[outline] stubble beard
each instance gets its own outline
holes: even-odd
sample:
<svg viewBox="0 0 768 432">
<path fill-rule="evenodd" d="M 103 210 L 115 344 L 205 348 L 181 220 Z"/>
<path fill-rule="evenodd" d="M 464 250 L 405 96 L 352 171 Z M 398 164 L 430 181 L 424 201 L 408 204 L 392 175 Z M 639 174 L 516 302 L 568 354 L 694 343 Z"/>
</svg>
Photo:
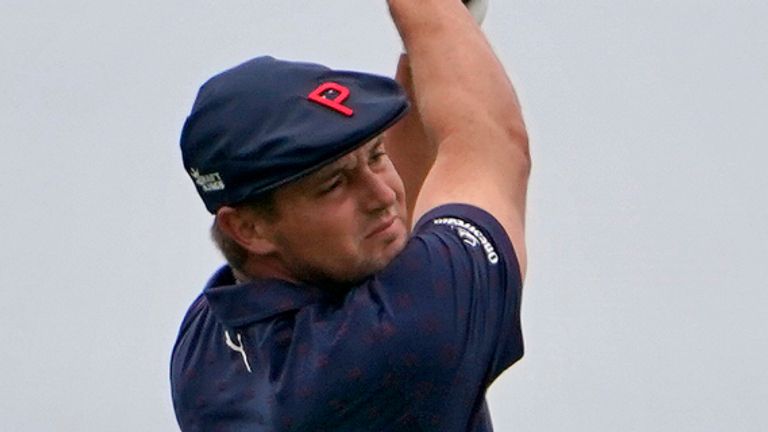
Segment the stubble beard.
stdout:
<svg viewBox="0 0 768 432">
<path fill-rule="evenodd" d="M 302 282 L 310 285 L 324 287 L 335 290 L 348 288 L 359 284 L 369 277 L 387 267 L 402 251 L 405 247 L 408 237 L 408 233 L 404 234 L 392 234 L 392 239 L 385 239 L 386 249 L 394 247 L 393 251 L 385 252 L 384 256 L 374 256 L 368 257 L 358 262 L 353 269 L 346 268 L 338 270 L 330 270 L 296 258 L 286 257 L 285 264 L 292 275 Z"/>
</svg>

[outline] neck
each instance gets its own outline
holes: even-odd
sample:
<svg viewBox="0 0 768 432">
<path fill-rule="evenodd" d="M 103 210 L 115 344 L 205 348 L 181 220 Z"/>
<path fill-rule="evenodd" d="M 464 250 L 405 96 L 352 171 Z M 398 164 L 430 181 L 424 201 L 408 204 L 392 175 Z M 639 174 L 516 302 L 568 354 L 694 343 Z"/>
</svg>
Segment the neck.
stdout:
<svg viewBox="0 0 768 432">
<path fill-rule="evenodd" d="M 242 269 L 232 269 L 234 275 L 238 283 L 248 282 L 257 279 L 279 279 L 295 283 L 300 282 L 290 274 L 282 263 L 274 257 L 250 257 Z"/>
</svg>

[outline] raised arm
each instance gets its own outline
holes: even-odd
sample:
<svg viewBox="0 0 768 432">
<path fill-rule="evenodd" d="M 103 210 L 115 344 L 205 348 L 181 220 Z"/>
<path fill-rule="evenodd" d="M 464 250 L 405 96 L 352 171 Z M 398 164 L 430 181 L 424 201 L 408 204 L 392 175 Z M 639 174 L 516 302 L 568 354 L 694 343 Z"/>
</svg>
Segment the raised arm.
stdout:
<svg viewBox="0 0 768 432">
<path fill-rule="evenodd" d="M 410 62 L 416 105 L 422 121 L 427 140 L 437 146 L 437 156 L 416 200 L 414 219 L 440 204 L 465 203 L 475 205 L 493 214 L 506 230 L 516 250 L 523 275 L 527 264 L 524 233 L 525 205 L 530 162 L 527 136 L 519 104 L 512 85 L 481 30 L 459 0 L 388 0 L 390 12 L 403 40 Z"/>
<path fill-rule="evenodd" d="M 385 133 L 385 146 L 392 161 L 403 181 L 406 193 L 406 202 L 409 226 L 414 222 L 412 218 L 416 201 L 423 183 L 435 159 L 437 148 L 435 144 L 427 138 L 415 101 L 412 79 L 408 58 L 406 54 L 401 54 L 397 68 L 396 79 L 404 88 L 413 106 L 405 117 Z"/>
</svg>

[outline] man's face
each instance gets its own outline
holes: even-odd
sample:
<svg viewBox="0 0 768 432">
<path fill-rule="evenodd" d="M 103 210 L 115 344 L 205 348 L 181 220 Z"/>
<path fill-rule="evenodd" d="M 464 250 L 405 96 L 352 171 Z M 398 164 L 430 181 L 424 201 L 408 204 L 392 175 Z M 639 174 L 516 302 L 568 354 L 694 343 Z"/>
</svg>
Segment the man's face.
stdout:
<svg viewBox="0 0 768 432">
<path fill-rule="evenodd" d="M 358 281 L 384 268 L 406 245 L 409 229 L 406 224 L 405 192 L 402 181 L 384 150 L 381 139 L 377 138 L 303 179 L 280 188 L 275 195 L 278 218 L 270 227 L 278 258 L 289 274 L 299 280 L 318 283 L 335 282 L 345 283 Z"/>
</svg>

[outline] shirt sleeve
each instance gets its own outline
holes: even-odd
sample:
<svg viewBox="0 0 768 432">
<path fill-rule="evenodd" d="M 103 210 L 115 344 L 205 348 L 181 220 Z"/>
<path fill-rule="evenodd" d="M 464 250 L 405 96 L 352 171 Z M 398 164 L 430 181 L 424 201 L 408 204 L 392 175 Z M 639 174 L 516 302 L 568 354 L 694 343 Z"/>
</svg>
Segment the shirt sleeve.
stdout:
<svg viewBox="0 0 768 432">
<path fill-rule="evenodd" d="M 435 366 L 454 371 L 461 376 L 486 386 L 523 355 L 523 341 L 520 322 L 520 308 L 522 284 L 518 262 L 509 237 L 496 219 L 481 208 L 460 204 L 452 204 L 438 207 L 424 215 L 415 226 L 412 238 L 403 253 L 380 276 L 381 290 L 391 293 L 381 296 L 390 299 L 390 309 L 399 327 L 412 329 L 412 335 L 424 345 L 422 351 L 431 350 L 440 363 Z"/>
</svg>

